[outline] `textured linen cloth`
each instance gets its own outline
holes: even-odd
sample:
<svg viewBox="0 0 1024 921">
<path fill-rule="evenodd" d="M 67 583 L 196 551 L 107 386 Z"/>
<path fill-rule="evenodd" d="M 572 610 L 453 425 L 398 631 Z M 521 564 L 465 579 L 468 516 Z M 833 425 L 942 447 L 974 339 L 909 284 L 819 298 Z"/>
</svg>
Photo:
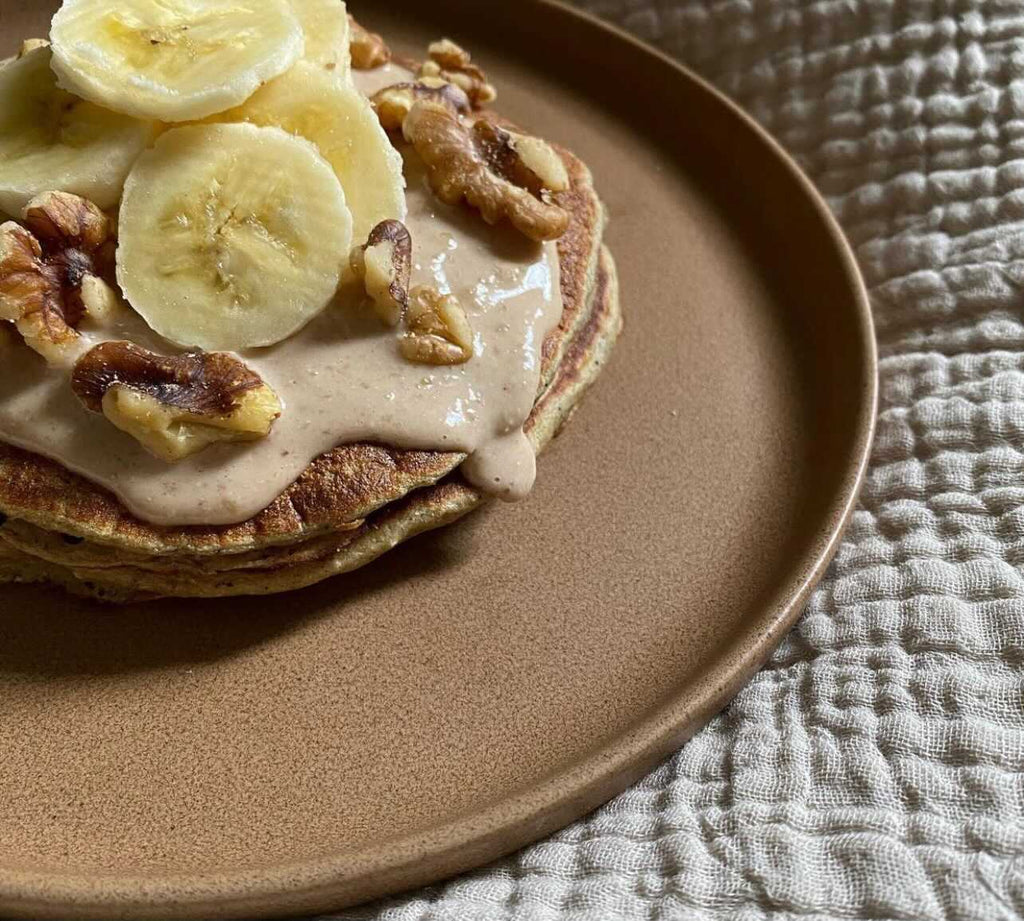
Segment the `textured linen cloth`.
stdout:
<svg viewBox="0 0 1024 921">
<path fill-rule="evenodd" d="M 671 51 L 738 101 L 783 142 L 825 194 L 855 248 L 872 295 L 882 357 L 880 427 L 866 490 L 842 549 L 799 624 L 765 668 L 712 724 L 647 779 L 586 819 L 501 863 L 420 893 L 341 914 L 345 921 L 554 921 L 821 919 L 1015 919 L 1024 917 L 1024 139 L 1024 0 L 578 0 L 595 11 Z"/>
</svg>

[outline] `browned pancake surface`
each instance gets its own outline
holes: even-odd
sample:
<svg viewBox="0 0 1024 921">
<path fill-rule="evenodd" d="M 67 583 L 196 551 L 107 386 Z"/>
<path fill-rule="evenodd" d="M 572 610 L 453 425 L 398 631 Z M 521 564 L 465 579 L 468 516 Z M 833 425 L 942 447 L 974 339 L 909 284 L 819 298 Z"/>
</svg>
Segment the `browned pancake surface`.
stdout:
<svg viewBox="0 0 1024 921">
<path fill-rule="evenodd" d="M 443 481 L 412 493 L 377 512 L 345 534 L 337 536 L 337 543 L 315 539 L 301 546 L 269 549 L 243 567 L 229 570 L 183 562 L 179 567 L 136 565 L 124 560 L 110 566 L 71 563 L 67 566 L 29 556 L 21 559 L 30 564 L 23 579 L 58 582 L 75 592 L 113 601 L 129 601 L 166 596 L 185 597 L 212 597 L 247 594 L 260 595 L 293 590 L 366 565 L 401 542 L 423 532 L 455 522 L 488 499 L 456 474 Z M 622 325 L 615 265 L 604 248 L 585 313 L 554 374 L 524 428 L 538 453 L 561 430 L 606 362 Z"/>
<path fill-rule="evenodd" d="M 366 444 L 340 446 L 318 457 L 282 495 L 255 517 L 236 525 L 165 527 L 150 524 L 133 516 L 112 493 L 46 458 L 0 443 L 0 513 L 43 529 L 144 555 L 245 553 L 305 541 L 318 534 L 344 529 L 411 492 L 438 482 L 456 469 L 466 457 L 459 453 L 401 450 Z M 605 216 L 587 167 L 569 151 L 560 151 L 571 175 L 572 187 L 557 199 L 571 213 L 570 227 L 558 244 L 563 302 L 562 321 L 543 343 L 542 388 L 551 381 L 563 353 L 587 313 L 588 295 L 595 281 Z"/>
</svg>

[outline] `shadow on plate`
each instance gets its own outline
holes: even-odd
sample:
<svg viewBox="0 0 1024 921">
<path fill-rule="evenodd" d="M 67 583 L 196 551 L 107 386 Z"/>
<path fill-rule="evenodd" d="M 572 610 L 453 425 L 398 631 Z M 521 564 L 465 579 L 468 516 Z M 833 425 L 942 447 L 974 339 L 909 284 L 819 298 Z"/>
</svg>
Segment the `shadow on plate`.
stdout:
<svg viewBox="0 0 1024 921">
<path fill-rule="evenodd" d="M 310 588 L 279 595 L 221 599 L 173 599 L 123 606 L 107 605 L 70 596 L 51 586 L 4 586 L 0 620 L 0 675 L 78 676 L 119 674 L 213 662 L 268 643 L 320 617 L 341 615 L 400 581 L 433 576 L 459 563 L 473 539 L 467 532 L 481 516 L 476 515 L 456 528 L 446 528 L 416 537 L 360 570 L 335 577 Z"/>
</svg>

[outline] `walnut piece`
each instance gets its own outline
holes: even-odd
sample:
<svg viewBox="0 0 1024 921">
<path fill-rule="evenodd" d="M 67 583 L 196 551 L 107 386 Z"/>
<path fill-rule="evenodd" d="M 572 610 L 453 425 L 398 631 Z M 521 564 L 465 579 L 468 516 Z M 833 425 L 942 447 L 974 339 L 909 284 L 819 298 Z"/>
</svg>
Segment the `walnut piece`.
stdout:
<svg viewBox="0 0 1024 921">
<path fill-rule="evenodd" d="M 49 47 L 50 43 L 47 39 L 39 38 L 24 39 L 21 45 L 17 57 L 22 58 L 34 51 L 40 48 Z"/>
<path fill-rule="evenodd" d="M 564 163 L 552 147 L 542 140 L 513 132 L 483 118 L 478 118 L 472 125 L 474 142 L 481 151 L 493 171 L 503 178 L 541 198 L 549 191 L 564 191 L 569 188 L 569 177 Z"/>
<path fill-rule="evenodd" d="M 465 363 L 473 356 L 473 333 L 462 307 L 455 295 L 441 295 L 434 287 L 418 286 L 411 292 L 405 319 L 407 332 L 399 339 L 399 348 L 404 358 L 410 362 L 435 365 L 453 365 Z"/>
<path fill-rule="evenodd" d="M 72 374 L 72 390 L 89 410 L 103 413 L 115 426 L 136 438 L 147 451 L 167 462 L 177 462 L 217 442 L 253 441 L 266 436 L 283 409 L 275 392 L 254 372 L 234 356 L 224 353 L 192 352 L 173 357 L 161 356 L 126 341 L 109 341 L 96 346 L 78 360 Z"/>
<path fill-rule="evenodd" d="M 554 240 L 562 236 L 569 225 L 569 215 L 563 208 L 542 198 L 543 184 L 538 176 L 525 166 L 507 132 L 482 119 L 467 124 L 456 110 L 439 97 L 417 99 L 403 122 L 403 134 L 426 165 L 431 186 L 442 201 L 453 205 L 464 199 L 480 211 L 485 221 L 493 225 L 505 217 L 523 234 L 536 241 Z"/>
<path fill-rule="evenodd" d="M 509 131 L 505 131 L 514 150 L 523 168 L 534 175 L 539 182 L 542 194 L 546 192 L 565 192 L 571 187 L 571 181 L 565 163 L 552 146 L 542 139 Z"/>
<path fill-rule="evenodd" d="M 414 104 L 419 100 L 435 100 L 448 106 L 461 115 L 469 113 L 471 109 L 470 100 L 463 90 L 453 84 L 443 81 L 434 81 L 427 78 L 415 83 L 399 83 L 380 90 L 370 99 L 383 128 L 388 131 L 400 131 Z"/>
<path fill-rule="evenodd" d="M 115 290 L 100 277 L 92 275 L 88 275 L 83 278 L 80 288 L 80 298 L 85 309 L 85 315 L 80 326 L 83 331 L 88 326 L 90 331 L 107 330 L 113 327 L 116 322 L 128 309 Z"/>
<path fill-rule="evenodd" d="M 498 97 L 495 88 L 489 83 L 483 70 L 473 63 L 470 54 L 450 39 L 443 39 L 430 45 L 428 49 L 429 58 L 420 67 L 418 76 L 439 78 L 459 87 L 466 93 L 474 109 L 478 109 L 494 101 Z"/>
<path fill-rule="evenodd" d="M 89 308 L 82 299 L 82 288 L 87 278 L 100 276 L 112 266 L 113 248 L 108 219 L 102 211 L 85 199 L 64 192 L 46 192 L 32 199 L 23 210 L 23 226 L 15 222 L 0 224 L 0 319 L 14 323 L 25 342 L 52 364 L 61 365 L 75 359 L 78 336 L 76 328 Z"/>
<path fill-rule="evenodd" d="M 391 60 L 391 52 L 381 36 L 366 29 L 349 13 L 350 47 L 352 67 L 358 70 L 370 70 L 383 66 Z"/>
<path fill-rule="evenodd" d="M 372 301 L 376 312 L 382 321 L 389 326 L 398 325 L 408 305 L 412 263 L 412 238 L 406 226 L 397 220 L 386 220 L 377 225 L 371 232 L 366 244 L 353 250 L 350 259 L 352 269 L 363 282 L 366 292 Z"/>
<path fill-rule="evenodd" d="M 5 222 L 0 227 L 0 318 L 14 323 L 26 343 L 54 365 L 66 360 L 78 336 L 72 325 L 80 319 L 65 302 L 58 270 L 44 261 L 41 245 L 32 234 L 16 222 Z"/>
</svg>

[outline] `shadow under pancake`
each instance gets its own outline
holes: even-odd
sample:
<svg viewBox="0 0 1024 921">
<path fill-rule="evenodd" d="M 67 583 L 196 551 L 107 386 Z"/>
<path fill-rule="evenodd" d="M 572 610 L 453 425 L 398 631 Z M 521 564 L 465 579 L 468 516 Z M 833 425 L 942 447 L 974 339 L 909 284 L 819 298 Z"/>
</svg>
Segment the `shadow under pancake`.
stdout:
<svg viewBox="0 0 1024 921">
<path fill-rule="evenodd" d="M 0 685 L 6 675 L 71 676 L 112 675 L 206 663 L 232 656 L 267 643 L 321 617 L 346 617 L 368 598 L 381 593 L 397 582 L 434 577 L 458 564 L 471 550 L 474 530 L 481 516 L 477 514 L 462 522 L 457 529 L 446 528 L 418 536 L 365 567 L 302 590 L 281 595 L 241 597 L 230 599 L 172 599 L 118 606 L 70 596 L 58 587 L 34 585 L 5 585 L 0 622 Z"/>
</svg>

